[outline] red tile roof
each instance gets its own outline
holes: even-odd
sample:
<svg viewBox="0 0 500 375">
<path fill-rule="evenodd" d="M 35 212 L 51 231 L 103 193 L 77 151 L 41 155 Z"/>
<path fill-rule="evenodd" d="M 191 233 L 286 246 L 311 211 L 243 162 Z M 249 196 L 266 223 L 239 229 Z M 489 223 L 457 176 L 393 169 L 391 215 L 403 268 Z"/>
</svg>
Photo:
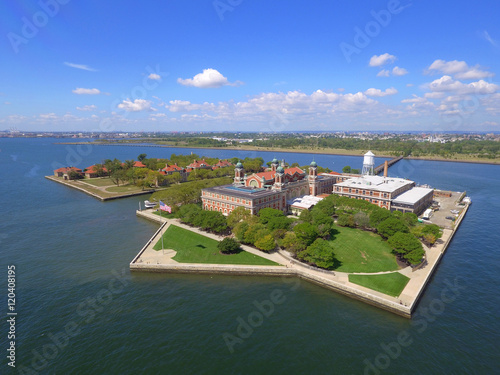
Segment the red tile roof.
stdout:
<svg viewBox="0 0 500 375">
<path fill-rule="evenodd" d="M 72 170 L 81 173 L 82 171 L 81 169 L 74 167 L 62 167 L 55 170 L 53 171 L 59 173 L 59 172 L 66 173 Z"/>
<path fill-rule="evenodd" d="M 94 165 L 90 165 L 92 166 L 87 167 L 85 171 L 85 173 L 96 173 L 95 168 L 96 166 Z M 106 167 L 104 167 L 102 168 L 104 172 L 108 172 L 107 171 Z"/>
<path fill-rule="evenodd" d="M 133 167 L 138 167 L 140 168 L 145 167 L 147 166 L 142 163 L 143 162 L 138 161 L 135 161 Z"/>
<path fill-rule="evenodd" d="M 206 167 L 211 167 L 205 160 L 201 160 L 201 161 L 194 160 L 189 166 L 188 164 L 188 168 L 193 168 L 193 169 L 197 168 Z"/>
<path fill-rule="evenodd" d="M 170 165 L 166 164 L 162 171 L 169 172 L 171 171 L 174 172 L 178 171 L 179 172 L 183 170 L 184 169 L 180 167 L 176 165 L 178 164 L 172 165 Z"/>
<path fill-rule="evenodd" d="M 295 173 L 302 174 L 306 173 L 303 170 L 297 167 L 291 167 L 293 168 L 289 168 L 285 169 L 285 173 L 288 174 L 293 175 Z"/>
</svg>

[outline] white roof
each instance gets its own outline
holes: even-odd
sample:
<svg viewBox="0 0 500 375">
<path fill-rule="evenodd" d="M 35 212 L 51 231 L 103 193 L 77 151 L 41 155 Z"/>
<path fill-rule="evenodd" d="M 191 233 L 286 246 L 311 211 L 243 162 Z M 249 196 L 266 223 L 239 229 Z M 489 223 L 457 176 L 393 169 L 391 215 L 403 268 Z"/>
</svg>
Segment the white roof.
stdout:
<svg viewBox="0 0 500 375">
<path fill-rule="evenodd" d="M 408 204 L 412 205 L 413 204 L 417 203 L 417 202 L 428 194 L 434 190 L 432 189 L 420 187 L 415 187 L 401 194 L 394 199 L 393 198 L 393 203 Z"/>
<path fill-rule="evenodd" d="M 370 151 L 368 151 L 368 152 L 363 155 L 367 156 L 376 156 Z"/>
<path fill-rule="evenodd" d="M 308 209 L 316 204 L 323 199 L 316 196 L 308 195 L 305 196 L 296 198 L 286 201 L 289 205 L 294 207 Z"/>
<path fill-rule="evenodd" d="M 398 189 L 403 186 L 414 183 L 413 181 L 400 178 L 386 177 L 366 175 L 364 176 L 351 178 L 345 181 L 335 184 L 335 186 L 354 188 L 368 190 L 374 190 L 386 192 L 392 192 Z"/>
</svg>

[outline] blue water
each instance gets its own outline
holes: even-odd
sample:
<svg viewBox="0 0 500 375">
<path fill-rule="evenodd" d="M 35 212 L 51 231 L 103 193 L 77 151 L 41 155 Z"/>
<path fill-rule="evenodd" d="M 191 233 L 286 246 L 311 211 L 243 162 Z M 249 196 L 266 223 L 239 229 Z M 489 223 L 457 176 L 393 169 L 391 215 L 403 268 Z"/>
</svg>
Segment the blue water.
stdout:
<svg viewBox="0 0 500 375">
<path fill-rule="evenodd" d="M 498 279 L 500 260 L 499 244 L 500 166 L 457 163 L 403 160 L 389 169 L 390 175 L 404 177 L 439 188 L 466 191 L 472 198 L 473 204 L 426 290 L 413 319 L 409 320 L 299 280 L 257 277 L 203 276 L 136 273 L 130 274 L 127 265 L 158 227 L 154 224 L 136 217 L 135 210 L 143 196 L 102 203 L 82 193 L 44 179 L 58 164 L 85 167 L 107 158 L 134 159 L 143 152 L 152 157 L 167 157 L 172 153 L 188 153 L 188 149 L 113 146 L 85 147 L 52 144 L 55 140 L 45 139 L 0 139 L 0 184 L 2 215 L 0 223 L 0 269 L 5 280 L 1 284 L 7 294 L 7 265 L 15 265 L 17 278 L 16 370 L 9 369 L 5 356 L 0 365 L 0 373 L 81 374 L 314 374 L 495 374 L 500 362 L 500 340 Z M 314 159 L 320 165 L 339 171 L 344 165 L 361 168 L 361 157 L 192 149 L 195 153 L 211 157 L 262 157 L 267 161 L 275 157 L 304 165 Z M 277 293 L 282 295 L 263 316 L 256 307 Z M 1 329 L 0 348 L 7 353 L 7 326 L 5 322 Z M 7 312 L 6 298 L 1 298 L 0 313 Z M 228 348 L 223 338 L 233 338 Z"/>
</svg>

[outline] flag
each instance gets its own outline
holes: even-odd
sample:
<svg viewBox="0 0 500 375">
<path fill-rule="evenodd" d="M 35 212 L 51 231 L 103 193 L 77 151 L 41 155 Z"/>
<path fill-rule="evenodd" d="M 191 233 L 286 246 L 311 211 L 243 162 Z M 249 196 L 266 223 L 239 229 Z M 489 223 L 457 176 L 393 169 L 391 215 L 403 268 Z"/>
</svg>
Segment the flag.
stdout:
<svg viewBox="0 0 500 375">
<path fill-rule="evenodd" d="M 160 202 L 160 210 L 167 211 L 165 212 L 171 213 L 171 207 L 167 205 L 161 201 Z"/>
</svg>

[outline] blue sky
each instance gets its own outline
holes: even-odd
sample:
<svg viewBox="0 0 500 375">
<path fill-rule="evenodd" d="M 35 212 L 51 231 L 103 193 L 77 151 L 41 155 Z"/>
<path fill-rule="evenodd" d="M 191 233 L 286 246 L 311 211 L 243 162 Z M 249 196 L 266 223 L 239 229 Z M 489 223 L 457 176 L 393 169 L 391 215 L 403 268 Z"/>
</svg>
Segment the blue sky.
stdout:
<svg viewBox="0 0 500 375">
<path fill-rule="evenodd" d="M 36 130 L 135 131 L 229 130 L 240 131 L 345 130 L 500 131 L 500 27 L 497 20 L 500 9 L 498 1 L 317 1 L 204 0 L 190 1 L 118 1 L 86 2 L 74 0 L 2 2 L 0 93 L 0 129 Z"/>
</svg>

